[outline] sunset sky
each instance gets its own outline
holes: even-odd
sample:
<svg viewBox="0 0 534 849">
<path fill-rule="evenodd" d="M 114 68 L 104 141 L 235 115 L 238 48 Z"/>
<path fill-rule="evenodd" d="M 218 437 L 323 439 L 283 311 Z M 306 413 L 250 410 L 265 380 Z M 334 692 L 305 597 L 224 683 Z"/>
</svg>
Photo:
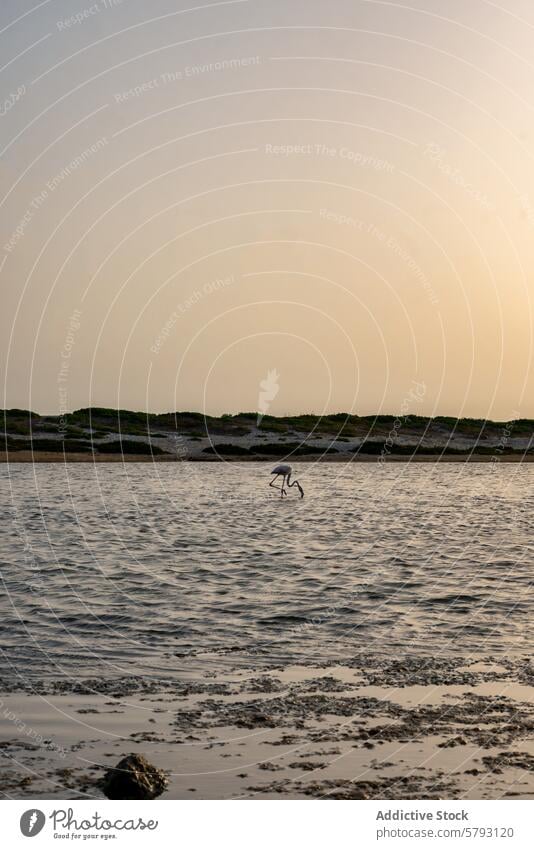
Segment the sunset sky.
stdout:
<svg viewBox="0 0 534 849">
<path fill-rule="evenodd" d="M 261 381 L 276 370 L 278 390 L 268 412 L 278 415 L 303 412 L 392 413 L 407 402 L 412 413 L 505 419 L 534 416 L 532 307 L 534 268 L 534 7 L 527 0 L 383 2 L 379 0 L 230 0 L 223 2 L 112 0 L 3 0 L 0 15 L 2 93 L 0 99 L 1 206 L 0 271 L 3 304 L 0 339 L 5 406 L 50 413 L 93 405 L 157 411 L 198 410 L 213 414 L 257 410 Z M 412 386 L 425 387 L 414 401 Z"/>
</svg>

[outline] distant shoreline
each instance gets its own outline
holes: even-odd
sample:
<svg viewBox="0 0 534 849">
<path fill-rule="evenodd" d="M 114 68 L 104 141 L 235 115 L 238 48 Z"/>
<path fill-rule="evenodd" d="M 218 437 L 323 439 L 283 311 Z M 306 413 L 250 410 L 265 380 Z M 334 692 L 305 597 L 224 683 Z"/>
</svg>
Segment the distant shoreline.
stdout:
<svg viewBox="0 0 534 849">
<path fill-rule="evenodd" d="M 170 455 L 124 454 L 103 454 L 75 453 L 15 451 L 16 452 L 0 452 L 0 463 L 12 464 L 25 463 L 148 463 L 178 463 L 183 462 L 216 463 L 225 462 L 230 463 L 243 462 L 247 463 L 268 462 L 276 463 L 277 459 L 273 456 L 235 457 L 227 456 L 223 457 L 211 456 L 178 457 Z M 500 456 L 475 454 L 417 454 L 413 456 L 405 454 L 388 454 L 386 459 L 376 455 L 358 453 L 350 456 L 345 455 L 324 455 L 320 453 L 288 458 L 291 463 L 375 463 L 386 464 L 391 462 L 418 463 L 515 463 L 534 463 L 534 454 L 500 454 Z M 281 444 L 280 458 L 283 456 L 283 444 Z"/>
<path fill-rule="evenodd" d="M 319 462 L 357 463 L 384 462 L 529 462 L 534 453 L 534 420 L 519 419 L 508 423 L 497 423 L 480 420 L 381 415 L 369 418 L 336 414 L 324 417 L 309 415 L 290 417 L 265 416 L 259 421 L 256 413 L 241 413 L 234 416 L 207 417 L 195 412 L 152 414 L 102 408 L 87 408 L 62 417 L 42 416 L 23 410 L 4 410 L 4 439 L 0 461 L 9 463 L 180 462 Z"/>
</svg>

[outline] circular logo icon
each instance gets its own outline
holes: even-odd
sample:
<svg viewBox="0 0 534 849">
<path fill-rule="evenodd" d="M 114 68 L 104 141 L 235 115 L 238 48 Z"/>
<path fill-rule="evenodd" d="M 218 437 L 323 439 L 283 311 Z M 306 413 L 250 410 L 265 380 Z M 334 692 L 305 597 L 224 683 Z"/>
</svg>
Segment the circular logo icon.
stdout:
<svg viewBox="0 0 534 849">
<path fill-rule="evenodd" d="M 40 833 L 44 826 L 46 819 L 45 815 L 41 810 L 35 809 L 31 809 L 24 812 L 20 820 L 20 827 L 22 834 L 26 837 L 33 837 Z"/>
</svg>

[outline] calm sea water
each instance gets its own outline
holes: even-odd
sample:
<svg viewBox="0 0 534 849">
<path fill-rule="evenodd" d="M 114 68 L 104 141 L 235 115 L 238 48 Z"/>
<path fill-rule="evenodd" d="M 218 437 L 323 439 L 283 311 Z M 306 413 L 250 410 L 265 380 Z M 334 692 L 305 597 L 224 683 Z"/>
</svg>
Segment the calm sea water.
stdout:
<svg viewBox="0 0 534 849">
<path fill-rule="evenodd" d="M 161 674 L 197 665 L 243 662 L 282 664 L 339 660 L 365 651 L 400 656 L 407 653 L 524 654 L 530 650 L 534 608 L 532 524 L 534 466 L 508 465 L 419 464 L 297 465 L 297 472 L 307 495 L 301 500 L 295 487 L 283 502 L 269 486 L 271 463 L 190 464 L 21 465 L 1 468 L 1 572 L 3 593 L 0 623 L 3 673 L 12 676 Z"/>
</svg>

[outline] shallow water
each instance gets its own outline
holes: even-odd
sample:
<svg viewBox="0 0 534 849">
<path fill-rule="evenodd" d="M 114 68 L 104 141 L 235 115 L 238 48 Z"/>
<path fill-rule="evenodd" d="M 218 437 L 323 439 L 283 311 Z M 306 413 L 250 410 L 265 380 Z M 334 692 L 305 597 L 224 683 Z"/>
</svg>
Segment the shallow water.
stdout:
<svg viewBox="0 0 534 849">
<path fill-rule="evenodd" d="M 394 656 L 417 653 L 468 656 L 529 654 L 534 609 L 531 528 L 533 467 L 519 465 L 407 464 L 298 464 L 297 472 L 307 494 L 301 501 L 295 487 L 283 501 L 268 485 L 271 463 L 174 463 L 170 464 L 54 464 L 1 466 L 0 512 L 3 530 L 0 552 L 4 596 L 0 624 L 5 676 L 164 674 L 173 670 L 217 668 L 224 663 L 280 664 L 335 661 L 364 652 Z"/>
</svg>

